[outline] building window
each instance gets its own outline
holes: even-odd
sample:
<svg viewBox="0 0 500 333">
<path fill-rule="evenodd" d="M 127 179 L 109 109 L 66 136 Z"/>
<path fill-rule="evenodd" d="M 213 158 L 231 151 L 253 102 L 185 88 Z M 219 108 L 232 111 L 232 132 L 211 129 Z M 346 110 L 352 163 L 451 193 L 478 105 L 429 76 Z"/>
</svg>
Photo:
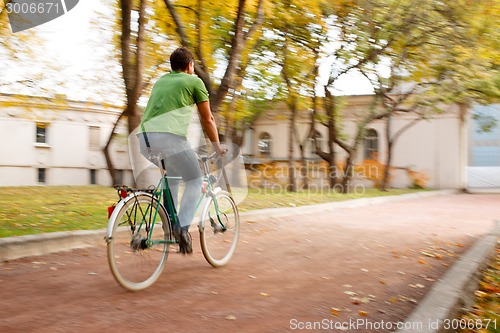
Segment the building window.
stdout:
<svg viewBox="0 0 500 333">
<path fill-rule="evenodd" d="M 316 145 L 315 141 L 316 139 L 318 149 L 321 150 L 323 149 L 323 139 L 321 134 L 319 131 L 315 131 L 313 135 L 308 138 L 306 149 L 306 157 L 315 157 L 317 156 L 316 151 Z"/>
<path fill-rule="evenodd" d="M 378 160 L 378 155 L 379 151 L 378 144 L 378 135 L 375 129 L 368 129 L 366 136 L 364 140 L 364 159 L 367 160 Z"/>
<path fill-rule="evenodd" d="M 38 171 L 38 183 L 41 184 L 45 184 L 46 182 L 46 169 L 44 168 L 39 168 Z"/>
<path fill-rule="evenodd" d="M 271 156 L 271 137 L 269 133 L 265 132 L 260 135 L 258 142 L 258 151 L 260 155 L 265 156 Z"/>
<path fill-rule="evenodd" d="M 91 169 L 90 172 L 90 184 L 92 185 L 96 185 L 97 183 L 97 171 L 95 169 Z"/>
<path fill-rule="evenodd" d="M 100 127 L 96 126 L 89 126 L 89 149 L 92 150 L 99 150 L 100 148 Z"/>
<path fill-rule="evenodd" d="M 45 123 L 36 123 L 36 143 L 47 143 L 47 124 Z"/>
</svg>

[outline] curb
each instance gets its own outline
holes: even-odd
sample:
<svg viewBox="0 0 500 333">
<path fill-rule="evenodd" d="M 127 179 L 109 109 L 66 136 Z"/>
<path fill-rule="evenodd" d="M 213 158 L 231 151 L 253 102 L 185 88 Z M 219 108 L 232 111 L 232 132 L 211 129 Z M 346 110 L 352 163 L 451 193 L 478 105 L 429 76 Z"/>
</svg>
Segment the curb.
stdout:
<svg viewBox="0 0 500 333">
<path fill-rule="evenodd" d="M 26 257 L 35 256 L 96 246 L 104 244 L 105 229 L 99 230 L 92 230 L 60 232 L 3 238 L 0 238 L 0 262 L 5 261 L 13 260 Z M 365 198 L 355 199 L 338 202 L 310 205 L 295 207 L 273 208 L 257 210 L 240 213 L 240 218 L 244 219 L 261 220 L 269 218 L 312 214 L 318 211 L 332 210 L 338 208 L 352 208 L 413 199 L 453 194 L 458 193 L 458 190 L 440 190 L 438 191 L 420 192 L 416 193 L 372 198 Z"/>
<path fill-rule="evenodd" d="M 62 232 L 56 232 L 37 235 L 30 235 L 4 238 L 0 239 L 0 262 L 5 261 L 13 260 L 21 258 L 41 255 L 72 250 L 82 248 L 93 247 L 104 243 L 105 228 L 101 230 L 85 230 Z"/>
<path fill-rule="evenodd" d="M 406 328 L 399 330 L 395 333 L 408 333 L 412 332 L 427 333 L 432 333 L 453 332 L 452 326 L 460 323 L 454 322 L 458 317 L 462 308 L 470 306 L 474 303 L 474 292 L 478 287 L 481 277 L 481 272 L 486 266 L 495 253 L 496 245 L 500 238 L 500 221 L 496 221 L 496 225 L 491 232 L 480 239 L 445 273 L 439 281 L 435 282 L 429 292 L 416 308 L 409 316 L 402 326 Z"/>
<path fill-rule="evenodd" d="M 251 218 L 254 220 L 258 220 L 271 217 L 280 217 L 312 214 L 321 211 L 326 211 L 341 208 L 354 208 L 391 202 L 396 202 L 420 198 L 432 197 L 460 193 L 460 190 L 439 190 L 437 191 L 421 192 L 415 193 L 389 196 L 369 198 L 363 198 L 347 200 L 339 202 L 325 203 L 313 205 L 307 205 L 296 207 L 270 208 L 253 211 L 248 211 L 240 214 L 240 218 Z"/>
</svg>

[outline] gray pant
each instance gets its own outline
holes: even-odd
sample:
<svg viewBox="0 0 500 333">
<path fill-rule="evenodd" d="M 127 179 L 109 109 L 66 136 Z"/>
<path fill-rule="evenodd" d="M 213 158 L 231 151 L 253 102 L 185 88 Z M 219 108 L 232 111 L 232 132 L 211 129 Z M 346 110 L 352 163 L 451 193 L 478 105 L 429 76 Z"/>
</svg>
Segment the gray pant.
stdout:
<svg viewBox="0 0 500 333">
<path fill-rule="evenodd" d="M 195 214 L 198 201 L 201 195 L 202 181 L 202 175 L 196 155 L 189 142 L 183 137 L 169 133 L 151 132 L 147 134 L 148 148 L 144 133 L 138 134 L 141 154 L 155 164 L 158 162 L 151 159 L 150 157 L 157 154 L 163 158 L 168 176 L 177 177 L 182 177 L 182 180 L 167 179 L 175 206 L 178 212 L 179 221 L 182 228 L 187 230 L 192 222 Z M 185 182 L 185 188 L 179 207 L 178 203 L 179 187 L 181 182 Z"/>
</svg>

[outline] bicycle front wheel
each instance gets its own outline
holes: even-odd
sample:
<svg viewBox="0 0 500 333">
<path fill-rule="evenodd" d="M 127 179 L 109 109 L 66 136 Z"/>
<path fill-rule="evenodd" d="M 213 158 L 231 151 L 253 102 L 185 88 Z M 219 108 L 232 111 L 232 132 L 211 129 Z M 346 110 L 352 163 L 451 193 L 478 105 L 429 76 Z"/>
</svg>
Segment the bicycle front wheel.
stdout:
<svg viewBox="0 0 500 333">
<path fill-rule="evenodd" d="M 202 251 L 205 258 L 212 266 L 217 267 L 226 265 L 231 259 L 235 251 L 239 235 L 239 216 L 236 204 L 229 193 L 221 190 L 215 194 L 204 208 L 202 212 L 202 219 L 199 227 L 200 235 L 200 239 Z"/>
<path fill-rule="evenodd" d="M 168 256 L 171 235 L 168 217 L 158 200 L 148 193 L 140 193 L 127 198 L 118 213 L 112 215 L 108 228 L 111 232 L 107 240 L 107 251 L 109 266 L 114 277 L 121 286 L 128 290 L 135 291 L 144 289 L 152 285 L 160 276 Z"/>
</svg>

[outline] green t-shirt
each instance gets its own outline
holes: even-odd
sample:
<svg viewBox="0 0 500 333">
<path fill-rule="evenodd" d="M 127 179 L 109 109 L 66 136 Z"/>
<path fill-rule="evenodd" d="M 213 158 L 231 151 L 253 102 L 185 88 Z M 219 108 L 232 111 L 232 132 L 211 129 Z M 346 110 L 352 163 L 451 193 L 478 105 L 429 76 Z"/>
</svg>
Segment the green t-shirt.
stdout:
<svg viewBox="0 0 500 333">
<path fill-rule="evenodd" d="M 151 94 L 144 113 L 139 130 L 140 133 L 145 132 L 167 132 L 186 137 L 192 114 L 195 109 L 195 104 L 209 100 L 208 93 L 202 80 L 196 76 L 191 75 L 184 72 L 174 71 L 164 75 L 156 82 L 152 89 Z"/>
</svg>

